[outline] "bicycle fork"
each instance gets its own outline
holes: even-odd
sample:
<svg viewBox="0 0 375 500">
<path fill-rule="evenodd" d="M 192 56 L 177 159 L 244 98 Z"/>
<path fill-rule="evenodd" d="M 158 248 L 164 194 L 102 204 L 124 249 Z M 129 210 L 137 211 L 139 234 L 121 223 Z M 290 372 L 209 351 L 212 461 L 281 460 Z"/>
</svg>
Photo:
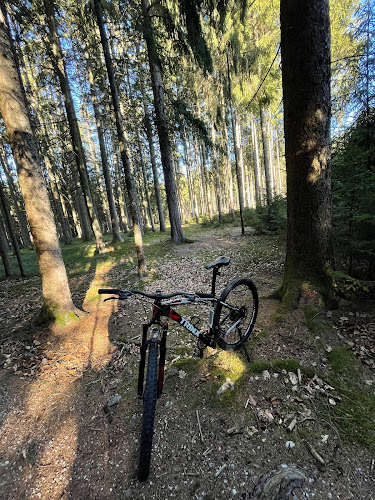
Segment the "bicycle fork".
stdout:
<svg viewBox="0 0 375 500">
<path fill-rule="evenodd" d="M 165 363 L 166 351 L 166 342 L 168 326 L 168 322 L 163 324 L 163 333 L 160 341 L 158 337 L 158 328 L 152 328 L 152 337 L 147 341 L 147 332 L 150 325 L 145 323 L 143 327 L 142 344 L 140 350 L 140 358 L 138 380 L 138 386 L 137 391 L 139 399 L 143 397 L 144 376 L 145 370 L 147 348 L 149 343 L 156 343 L 160 345 L 159 369 L 157 383 L 157 397 L 161 396 L 163 387 Z"/>
</svg>

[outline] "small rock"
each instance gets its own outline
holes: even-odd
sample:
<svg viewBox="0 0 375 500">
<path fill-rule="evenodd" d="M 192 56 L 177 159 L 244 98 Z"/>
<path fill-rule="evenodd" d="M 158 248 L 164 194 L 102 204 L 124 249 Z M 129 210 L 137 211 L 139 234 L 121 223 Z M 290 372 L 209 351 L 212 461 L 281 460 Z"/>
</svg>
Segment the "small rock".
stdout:
<svg viewBox="0 0 375 500">
<path fill-rule="evenodd" d="M 286 448 L 291 448 L 295 447 L 295 443 L 292 441 L 287 441 L 285 444 Z"/>
<path fill-rule="evenodd" d="M 262 372 L 263 380 L 270 380 L 271 376 L 268 370 L 265 370 Z"/>
<path fill-rule="evenodd" d="M 114 406 L 120 403 L 122 399 L 121 395 L 117 394 L 115 394 L 109 398 L 107 402 L 107 406 L 110 407 Z"/>
<path fill-rule="evenodd" d="M 333 406 L 337 405 L 336 404 L 336 401 L 332 398 L 329 398 L 329 403 Z"/>
<path fill-rule="evenodd" d="M 166 379 L 170 377 L 172 377 L 178 375 L 179 371 L 177 367 L 170 367 L 165 373 L 165 377 Z"/>
<path fill-rule="evenodd" d="M 292 384 L 292 385 L 296 385 L 298 384 L 298 380 L 297 375 L 293 372 L 289 372 L 288 375 L 289 375 L 289 379 Z"/>
<path fill-rule="evenodd" d="M 249 437 L 252 437 L 255 433 L 259 432 L 257 428 L 253 426 L 249 427 L 251 428 L 247 427 L 246 427 L 245 431 L 245 435 Z"/>
<path fill-rule="evenodd" d="M 324 435 L 320 436 L 322 437 L 322 443 L 326 443 L 328 441 L 329 435 Z"/>
<path fill-rule="evenodd" d="M 226 377 L 226 382 L 217 390 L 217 394 L 218 396 L 222 394 L 224 392 L 229 389 L 232 390 L 234 390 L 234 384 L 229 377 L 227 379 Z"/>
<path fill-rule="evenodd" d="M 185 371 L 181 370 L 179 370 L 178 373 L 178 377 L 181 379 L 185 379 L 187 375 L 187 373 Z"/>
</svg>

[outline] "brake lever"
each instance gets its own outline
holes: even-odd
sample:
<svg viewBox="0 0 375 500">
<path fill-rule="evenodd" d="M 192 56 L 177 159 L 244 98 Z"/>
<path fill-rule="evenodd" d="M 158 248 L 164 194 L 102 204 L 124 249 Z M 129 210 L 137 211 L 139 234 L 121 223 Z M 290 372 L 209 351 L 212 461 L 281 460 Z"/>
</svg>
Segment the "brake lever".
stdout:
<svg viewBox="0 0 375 500">
<path fill-rule="evenodd" d="M 196 296 L 191 294 L 185 294 L 184 297 L 193 302 L 197 301 L 196 300 Z"/>
<path fill-rule="evenodd" d="M 107 297 L 109 298 L 105 298 L 103 302 L 105 302 L 111 300 L 116 300 L 120 297 Z"/>
</svg>

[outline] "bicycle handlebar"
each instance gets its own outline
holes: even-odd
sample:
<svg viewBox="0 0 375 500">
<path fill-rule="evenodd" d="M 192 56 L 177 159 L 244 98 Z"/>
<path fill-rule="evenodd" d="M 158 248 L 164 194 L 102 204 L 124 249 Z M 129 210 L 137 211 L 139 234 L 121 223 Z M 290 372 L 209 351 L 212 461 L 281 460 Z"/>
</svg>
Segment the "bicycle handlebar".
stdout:
<svg viewBox="0 0 375 500">
<path fill-rule="evenodd" d="M 100 294 L 114 294 L 119 296 L 119 299 L 129 298 L 131 295 L 136 294 L 142 295 L 148 298 L 156 300 L 168 299 L 177 296 L 184 296 L 188 298 L 193 298 L 194 294 L 189 293 L 185 292 L 177 292 L 169 294 L 162 294 L 158 293 L 154 294 L 148 293 L 138 290 L 132 290 L 110 289 L 99 289 L 98 292 Z"/>
</svg>

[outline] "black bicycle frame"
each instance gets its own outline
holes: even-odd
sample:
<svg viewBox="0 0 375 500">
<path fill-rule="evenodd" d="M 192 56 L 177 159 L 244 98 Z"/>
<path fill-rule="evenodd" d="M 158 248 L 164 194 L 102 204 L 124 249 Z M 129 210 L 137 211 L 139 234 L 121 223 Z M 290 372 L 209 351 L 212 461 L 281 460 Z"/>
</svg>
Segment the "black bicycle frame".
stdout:
<svg viewBox="0 0 375 500">
<path fill-rule="evenodd" d="M 148 344 L 153 343 L 158 343 L 160 347 L 159 370 L 158 374 L 157 393 L 158 398 L 162 394 L 164 375 L 166 351 L 166 343 L 168 327 L 168 322 L 162 322 L 162 317 L 169 317 L 182 326 L 206 346 L 215 347 L 216 341 L 215 333 L 210 326 L 208 331 L 204 333 L 199 330 L 185 318 L 171 308 L 169 304 L 163 305 L 158 301 L 154 301 L 153 316 L 149 322 L 143 324 L 142 344 L 140 350 L 141 357 L 140 357 L 138 381 L 138 395 L 141 399 L 143 393 L 144 375 L 146 359 L 146 353 Z M 155 332 L 150 339 L 147 340 L 147 333 L 149 328 L 155 324 L 163 327 L 163 331 L 161 341 L 158 337 Z"/>
</svg>

